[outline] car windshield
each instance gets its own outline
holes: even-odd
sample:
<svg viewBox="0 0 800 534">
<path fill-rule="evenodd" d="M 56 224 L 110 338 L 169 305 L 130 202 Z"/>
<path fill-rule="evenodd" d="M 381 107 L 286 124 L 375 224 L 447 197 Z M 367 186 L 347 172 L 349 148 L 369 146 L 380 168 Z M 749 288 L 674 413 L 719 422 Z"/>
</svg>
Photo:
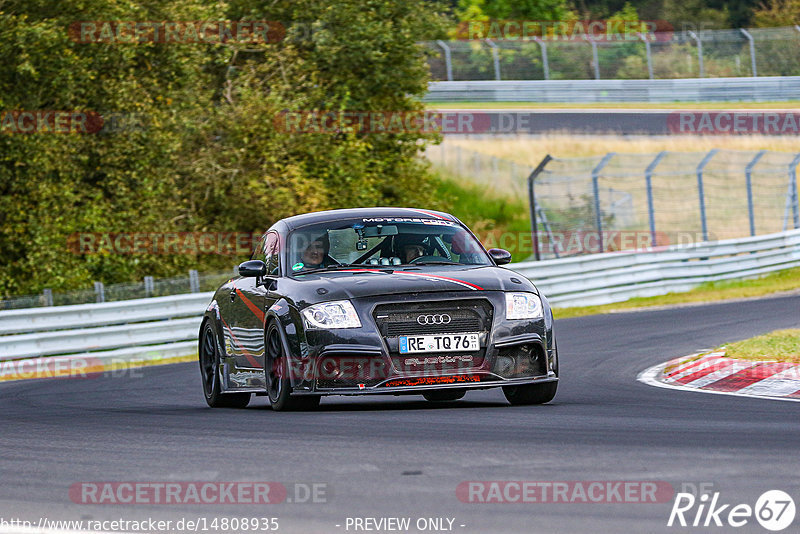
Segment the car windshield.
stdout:
<svg viewBox="0 0 800 534">
<path fill-rule="evenodd" d="M 481 244 L 457 222 L 435 219 L 373 218 L 361 218 L 347 220 L 337 220 L 298 228 L 289 235 L 287 253 L 291 271 L 297 274 L 315 269 L 335 269 L 341 266 L 355 266 L 359 267 L 438 264 L 443 265 L 493 265 Z"/>
</svg>

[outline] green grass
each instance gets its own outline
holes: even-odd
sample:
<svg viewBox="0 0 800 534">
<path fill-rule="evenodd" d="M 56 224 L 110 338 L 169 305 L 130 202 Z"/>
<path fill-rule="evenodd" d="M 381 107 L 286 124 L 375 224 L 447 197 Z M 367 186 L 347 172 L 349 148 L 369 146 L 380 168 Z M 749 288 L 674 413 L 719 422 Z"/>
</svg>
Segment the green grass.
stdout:
<svg viewBox="0 0 800 534">
<path fill-rule="evenodd" d="M 711 110 L 720 109 L 726 110 L 733 109 L 781 109 L 794 110 L 800 107 L 800 101 L 793 100 L 791 101 L 754 102 L 669 102 L 665 103 L 631 102 L 576 103 L 540 102 L 426 102 L 426 108 L 430 110 L 463 109 L 604 109 L 707 109 Z"/>
<path fill-rule="evenodd" d="M 770 333 L 741 341 L 724 345 L 727 357 L 740 359 L 761 361 L 766 360 L 796 363 L 800 363 L 800 329 L 776 330 Z"/>
<path fill-rule="evenodd" d="M 464 181 L 458 181 L 453 177 L 440 172 L 435 177 L 436 197 L 443 199 L 448 212 L 456 216 L 470 228 L 487 248 L 498 247 L 505 248 L 512 253 L 513 261 L 525 261 L 532 253 L 532 248 L 529 244 L 530 228 L 529 209 L 527 203 L 516 199 L 488 194 L 483 187 Z"/>
<path fill-rule="evenodd" d="M 624 302 L 597 306 L 558 308 L 554 309 L 555 318 L 565 318 L 632 310 L 656 306 L 665 306 L 689 303 L 700 303 L 733 299 L 757 297 L 779 292 L 794 290 L 800 288 L 800 268 L 793 268 L 769 274 L 759 278 L 730 280 L 704 283 L 687 292 L 677 293 L 670 293 L 660 296 L 641 298 L 633 298 Z"/>
</svg>

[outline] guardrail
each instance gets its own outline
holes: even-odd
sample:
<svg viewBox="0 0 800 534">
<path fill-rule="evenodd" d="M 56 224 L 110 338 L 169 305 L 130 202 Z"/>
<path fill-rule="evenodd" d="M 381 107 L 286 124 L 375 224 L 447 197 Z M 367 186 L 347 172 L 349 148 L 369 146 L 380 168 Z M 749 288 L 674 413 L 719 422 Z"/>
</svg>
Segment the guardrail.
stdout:
<svg viewBox="0 0 800 534">
<path fill-rule="evenodd" d="M 665 247 L 659 250 L 640 252 L 614 252 L 558 259 L 510 264 L 511 269 L 533 280 L 552 304 L 561 307 L 605 304 L 622 301 L 635 297 L 652 296 L 688 290 L 704 282 L 755 276 L 788 268 L 800 266 L 800 230 L 792 230 L 782 233 L 705 243 Z"/>
<path fill-rule="evenodd" d="M 776 234 L 707 243 L 667 247 L 655 251 L 607 253 L 551 260 L 511 264 L 509 268 L 533 280 L 555 306 L 605 304 L 638 296 L 648 296 L 686 290 L 702 282 L 759 275 L 800 265 L 800 229 Z M 0 311 L 0 337 L 0 361 L 31 358 L 77 357 L 100 361 L 123 361 L 170 358 L 194 354 L 201 315 L 213 294 L 201 293 L 107 303 Z M 0 364 L 0 380 L 7 369 Z"/>
<path fill-rule="evenodd" d="M 0 362 L 25 359 L 63 357 L 91 362 L 93 368 L 102 370 L 106 365 L 125 362 L 169 359 L 196 354 L 197 338 L 202 313 L 213 296 L 213 292 L 206 292 L 104 303 L 45 307 L 0 311 Z M 0 365 L 0 379 L 19 374 L 21 366 Z M 54 376 L 45 372 L 36 376 Z"/>
<path fill-rule="evenodd" d="M 693 102 L 716 101 L 781 101 L 795 99 L 800 92 L 800 76 L 770 77 L 662 79 L 658 80 L 541 80 L 519 81 L 449 81 L 429 82 L 429 91 L 423 100 L 430 102 L 584 102 L 667 102 L 686 101 Z"/>
</svg>

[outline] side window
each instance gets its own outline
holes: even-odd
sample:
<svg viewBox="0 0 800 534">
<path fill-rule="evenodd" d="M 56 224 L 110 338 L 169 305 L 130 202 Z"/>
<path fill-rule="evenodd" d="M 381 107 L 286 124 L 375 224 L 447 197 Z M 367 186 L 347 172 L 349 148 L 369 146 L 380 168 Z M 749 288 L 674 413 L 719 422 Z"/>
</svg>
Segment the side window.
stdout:
<svg viewBox="0 0 800 534">
<path fill-rule="evenodd" d="M 264 242 L 264 252 L 265 262 L 267 265 L 267 273 L 271 276 L 280 276 L 280 240 L 278 234 L 274 232 L 268 233 Z"/>
</svg>

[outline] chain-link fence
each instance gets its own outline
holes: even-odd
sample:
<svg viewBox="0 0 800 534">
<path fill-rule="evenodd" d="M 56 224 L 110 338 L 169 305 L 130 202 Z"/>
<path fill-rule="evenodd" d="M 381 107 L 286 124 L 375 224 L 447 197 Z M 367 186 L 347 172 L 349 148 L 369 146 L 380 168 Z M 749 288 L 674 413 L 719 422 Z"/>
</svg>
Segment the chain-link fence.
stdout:
<svg viewBox="0 0 800 534">
<path fill-rule="evenodd" d="M 434 80 L 455 81 L 488 80 L 541 80 L 620 79 L 667 79 L 707 77 L 800 76 L 800 25 L 794 27 L 696 31 L 640 34 L 621 41 L 601 41 L 589 39 L 569 41 L 547 40 L 502 40 L 480 39 L 457 41 L 434 41 L 424 43 L 429 51 L 429 62 Z"/>
<path fill-rule="evenodd" d="M 233 276 L 237 276 L 235 266 L 230 272 L 216 273 L 199 273 L 194 270 L 189 271 L 186 276 L 161 279 L 156 279 L 150 276 L 144 278 L 141 282 L 112 284 L 106 285 L 100 282 L 95 282 L 93 289 L 77 290 L 61 292 L 54 292 L 49 289 L 45 289 L 42 294 L 16 297 L 0 301 L 0 310 L 9 309 L 18 309 L 45 306 L 81 304 L 116 301 L 210 291 L 216 290 L 221 284 Z"/>
<path fill-rule="evenodd" d="M 798 199 L 797 172 L 800 154 L 763 151 L 662 152 L 655 154 L 627 154 L 609 153 L 602 156 L 563 159 L 547 157 L 536 169 L 451 145 L 428 148 L 427 155 L 433 164 L 464 180 L 480 185 L 495 194 L 504 194 L 533 204 L 536 231 L 531 240 L 534 255 L 543 258 L 622 250 L 643 249 L 772 233 L 800 227 L 800 203 Z"/>
</svg>

